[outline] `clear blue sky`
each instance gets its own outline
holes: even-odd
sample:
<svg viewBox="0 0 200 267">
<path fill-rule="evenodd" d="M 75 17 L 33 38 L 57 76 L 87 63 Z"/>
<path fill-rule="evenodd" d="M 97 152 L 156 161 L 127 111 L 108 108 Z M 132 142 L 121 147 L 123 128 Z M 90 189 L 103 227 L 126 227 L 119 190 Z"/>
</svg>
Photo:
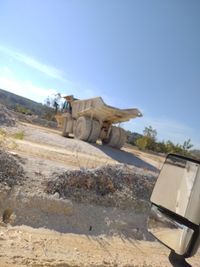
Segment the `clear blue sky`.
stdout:
<svg viewBox="0 0 200 267">
<path fill-rule="evenodd" d="M 45 99 L 47 95 L 57 91 L 66 94 L 73 94 L 79 98 L 84 98 L 101 95 L 108 104 L 114 105 L 122 108 L 137 107 L 143 112 L 144 117 L 126 123 L 124 127 L 133 131 L 142 132 L 145 126 L 151 125 L 158 130 L 158 138 L 182 143 L 186 138 L 191 138 L 196 147 L 200 149 L 200 0 L 168 0 L 163 1 L 159 0 L 97 0 L 32 0 L 26 1 L 0 0 L 0 7 L 1 12 L 0 21 L 0 88 L 5 89 L 41 102 Z"/>
</svg>

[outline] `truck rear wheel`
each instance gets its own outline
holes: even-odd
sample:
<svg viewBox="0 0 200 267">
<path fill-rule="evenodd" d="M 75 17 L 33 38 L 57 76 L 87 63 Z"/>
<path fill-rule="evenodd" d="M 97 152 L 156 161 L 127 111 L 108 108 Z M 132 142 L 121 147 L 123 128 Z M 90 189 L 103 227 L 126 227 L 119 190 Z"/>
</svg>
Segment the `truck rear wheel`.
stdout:
<svg viewBox="0 0 200 267">
<path fill-rule="evenodd" d="M 106 139 L 102 140 L 102 142 L 105 146 L 106 145 L 120 149 L 124 144 L 126 141 L 126 136 L 125 132 L 122 128 L 114 126 L 112 126 L 109 137 Z"/>
<path fill-rule="evenodd" d="M 100 134 L 101 126 L 99 122 L 95 120 L 92 120 L 92 128 L 90 134 L 88 138 L 88 142 L 95 143 L 97 140 Z"/>
<path fill-rule="evenodd" d="M 66 131 L 67 125 L 67 117 L 66 117 L 62 120 L 64 120 L 62 132 L 62 136 L 64 137 L 68 137 L 69 135 L 70 134 Z"/>
<path fill-rule="evenodd" d="M 79 117 L 76 123 L 76 126 L 74 130 L 74 134 L 75 138 L 80 140 L 87 141 L 89 136 L 91 132 L 92 126 L 92 122 L 90 118 L 85 117 L 81 116 L 83 117 Z"/>
</svg>

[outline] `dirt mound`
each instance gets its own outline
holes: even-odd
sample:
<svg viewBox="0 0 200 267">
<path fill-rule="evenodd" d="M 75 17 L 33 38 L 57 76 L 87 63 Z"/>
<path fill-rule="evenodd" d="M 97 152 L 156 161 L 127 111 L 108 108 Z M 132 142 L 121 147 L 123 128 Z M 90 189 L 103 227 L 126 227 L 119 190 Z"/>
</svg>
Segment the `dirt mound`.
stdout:
<svg viewBox="0 0 200 267">
<path fill-rule="evenodd" d="M 1 186 L 4 185 L 11 187 L 18 184 L 21 184 L 25 177 L 25 174 L 23 168 L 16 158 L 15 160 L 13 156 L 6 152 L 2 150 L 0 150 L 0 180 Z"/>
<path fill-rule="evenodd" d="M 106 166 L 94 169 L 69 170 L 61 174 L 54 174 L 51 180 L 48 181 L 46 185 L 46 192 L 52 194 L 59 194 L 60 197 L 65 198 L 71 198 L 71 199 L 83 202 L 92 202 L 100 205 L 120 207 L 121 208 L 137 208 L 142 209 L 148 202 L 154 185 L 156 176 L 153 172 L 143 171 L 137 168 L 131 168 L 122 164 L 112 166 Z"/>
<path fill-rule="evenodd" d="M 15 125 L 16 121 L 16 117 L 15 117 L 13 112 L 7 109 L 4 105 L 0 104 L 0 125 L 13 126 Z"/>
</svg>

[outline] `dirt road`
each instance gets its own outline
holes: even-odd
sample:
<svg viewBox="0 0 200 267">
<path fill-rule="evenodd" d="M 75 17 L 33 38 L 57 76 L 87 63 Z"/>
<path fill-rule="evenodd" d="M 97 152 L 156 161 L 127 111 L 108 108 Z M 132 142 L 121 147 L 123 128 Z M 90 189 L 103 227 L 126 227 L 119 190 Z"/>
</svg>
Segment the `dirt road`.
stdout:
<svg viewBox="0 0 200 267">
<path fill-rule="evenodd" d="M 100 143 L 95 144 L 91 144 L 71 138 L 65 138 L 60 135 L 60 131 L 52 129 L 48 129 L 43 127 L 25 123 L 21 123 L 17 128 L 12 128 L 12 132 L 18 132 L 20 131 L 24 133 L 24 140 L 14 140 L 17 144 L 17 152 L 20 153 L 20 152 L 29 155 L 33 155 L 45 159 L 56 160 L 54 161 L 62 163 L 66 166 L 83 167 L 89 168 L 107 164 L 111 164 L 122 163 L 135 166 L 144 169 L 156 171 L 156 169 L 160 169 L 165 158 L 141 152 L 133 148 L 126 147 L 121 150 L 116 149 L 101 145 Z"/>
</svg>

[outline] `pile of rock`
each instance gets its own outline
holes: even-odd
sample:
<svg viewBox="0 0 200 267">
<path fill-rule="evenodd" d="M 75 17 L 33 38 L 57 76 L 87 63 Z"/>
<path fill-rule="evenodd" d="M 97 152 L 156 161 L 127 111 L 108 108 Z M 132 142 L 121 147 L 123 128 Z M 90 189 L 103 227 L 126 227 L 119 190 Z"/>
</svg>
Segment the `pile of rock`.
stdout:
<svg viewBox="0 0 200 267">
<path fill-rule="evenodd" d="M 54 121 L 49 121 L 45 119 L 41 118 L 37 115 L 28 115 L 17 112 L 10 110 L 5 106 L 1 104 L 0 105 L 0 127 L 1 125 L 8 126 L 15 126 L 16 122 L 19 121 L 26 122 L 52 128 L 57 128 L 57 123 Z"/>
<path fill-rule="evenodd" d="M 10 126 L 14 126 L 16 122 L 16 117 L 14 116 L 14 112 L 11 111 L 7 109 L 4 105 L 0 104 L 0 125 Z"/>
<path fill-rule="evenodd" d="M 1 186 L 5 186 L 4 185 L 11 187 L 15 185 L 21 184 L 25 177 L 25 174 L 23 168 L 17 159 L 16 160 L 13 156 L 6 152 L 2 150 L 0 150 L 0 182 Z"/>
<path fill-rule="evenodd" d="M 157 174 L 139 169 L 135 167 L 128 167 L 122 163 L 117 165 L 109 165 L 93 169 L 69 170 L 61 174 L 54 174 L 52 178 L 47 182 L 45 191 L 50 194 L 59 194 L 60 197 L 65 198 L 71 198 L 78 201 L 94 202 L 98 204 L 121 207 L 124 208 L 130 206 L 134 206 L 146 202 L 148 202 L 154 185 Z"/>
</svg>

